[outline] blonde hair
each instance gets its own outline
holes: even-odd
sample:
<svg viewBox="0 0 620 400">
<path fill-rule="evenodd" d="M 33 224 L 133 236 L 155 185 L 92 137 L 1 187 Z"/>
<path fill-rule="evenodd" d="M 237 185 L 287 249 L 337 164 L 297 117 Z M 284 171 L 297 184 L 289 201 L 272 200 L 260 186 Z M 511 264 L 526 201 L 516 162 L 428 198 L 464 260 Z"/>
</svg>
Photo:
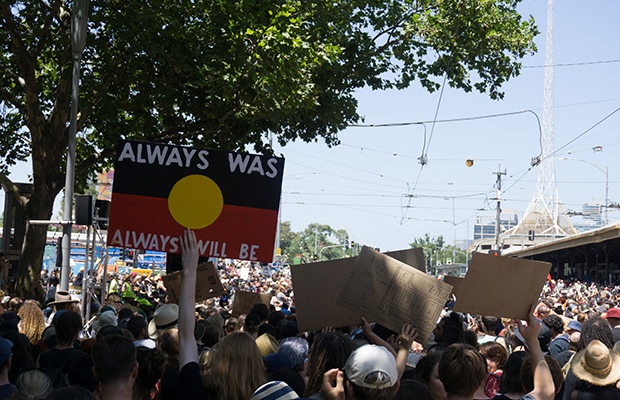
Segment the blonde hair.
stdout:
<svg viewBox="0 0 620 400">
<path fill-rule="evenodd" d="M 166 357 L 166 364 L 165 369 L 179 366 L 179 345 L 178 328 L 169 328 L 162 333 L 159 339 L 159 345 Z"/>
<path fill-rule="evenodd" d="M 262 357 L 255 342 L 249 334 L 242 332 L 235 332 L 226 336 L 218 343 L 217 348 L 212 351 L 204 368 L 206 372 L 204 379 L 207 387 L 217 392 L 219 400 L 228 400 L 249 399 L 254 391 L 267 381 Z"/>
<path fill-rule="evenodd" d="M 21 374 L 17 379 L 14 392 L 15 396 L 26 399 L 38 400 L 43 399 L 53 390 L 52 382 L 46 374 L 38 370 L 31 370 Z"/>
<path fill-rule="evenodd" d="M 24 334 L 32 345 L 36 345 L 40 341 L 42 334 L 46 327 L 45 322 L 45 316 L 37 303 L 33 300 L 26 300 L 17 314 L 21 320 L 19 332 Z"/>
</svg>

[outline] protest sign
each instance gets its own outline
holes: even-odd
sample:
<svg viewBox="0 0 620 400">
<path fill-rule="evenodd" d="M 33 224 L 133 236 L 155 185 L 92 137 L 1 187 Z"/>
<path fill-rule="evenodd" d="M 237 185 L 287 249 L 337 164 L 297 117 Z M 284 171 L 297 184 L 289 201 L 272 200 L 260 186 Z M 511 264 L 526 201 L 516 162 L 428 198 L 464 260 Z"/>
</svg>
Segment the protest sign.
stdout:
<svg viewBox="0 0 620 400">
<path fill-rule="evenodd" d="M 231 315 L 234 317 L 238 317 L 243 314 L 248 314 L 252 308 L 254 304 L 262 303 L 269 307 L 272 295 L 265 293 L 257 293 L 253 292 L 241 291 L 237 290 L 234 295 L 233 307 Z"/>
<path fill-rule="evenodd" d="M 420 334 L 416 341 L 422 344 L 426 344 L 452 289 L 451 285 L 447 284 L 395 259 L 364 246 L 357 259 L 353 274 L 341 292 L 338 299 L 337 304 L 366 317 L 396 332 L 400 332 L 403 322 L 411 322 Z"/>
<path fill-rule="evenodd" d="M 284 158 L 201 149 L 163 144 L 119 140 L 117 149 L 107 244 L 111 246 L 175 253 L 181 253 L 179 238 L 186 228 L 194 229 L 197 237 L 200 256 L 272 262 L 284 164 Z"/>
<path fill-rule="evenodd" d="M 464 279 L 464 278 L 454 276 L 450 276 L 446 275 L 443 279 L 445 283 L 452 285 L 453 287 L 451 294 L 458 298 L 461 285 Z"/>
<path fill-rule="evenodd" d="M 551 267 L 551 263 L 509 257 L 475 253 L 472 258 L 466 275 L 459 289 L 459 294 L 452 310 L 474 314 L 528 320 L 530 305 L 536 304 Z"/>
<path fill-rule="evenodd" d="M 291 265 L 291 275 L 295 297 L 295 308 L 300 331 L 320 330 L 328 326 L 339 327 L 359 324 L 361 320 L 360 315 L 336 304 L 339 293 L 351 276 L 355 267 L 356 257 L 296 265 Z M 385 253 L 385 254 L 418 268 L 424 268 L 424 257 L 422 248 L 415 248 Z"/>
<path fill-rule="evenodd" d="M 198 265 L 196 275 L 196 284 L 195 301 L 200 302 L 214 297 L 218 297 L 227 294 L 223 286 L 218 275 L 215 267 L 212 262 L 202 264 Z M 180 296 L 182 280 L 182 271 L 177 271 L 170 274 L 166 274 L 162 278 L 170 302 L 177 304 Z"/>
</svg>

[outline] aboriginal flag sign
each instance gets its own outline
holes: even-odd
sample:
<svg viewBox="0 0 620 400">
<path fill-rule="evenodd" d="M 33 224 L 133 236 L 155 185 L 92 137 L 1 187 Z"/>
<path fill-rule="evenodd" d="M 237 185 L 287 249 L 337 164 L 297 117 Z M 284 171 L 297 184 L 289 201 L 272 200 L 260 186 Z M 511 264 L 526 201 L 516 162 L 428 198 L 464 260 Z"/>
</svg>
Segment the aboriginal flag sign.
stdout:
<svg viewBox="0 0 620 400">
<path fill-rule="evenodd" d="M 216 257 L 268 262 L 272 261 L 284 165 L 284 158 L 184 147 L 164 144 L 120 140 L 118 144 L 107 243 L 111 246 L 176 253 L 181 253 L 179 238 L 186 227 L 194 230 L 197 236 L 200 255 L 208 257 Z"/>
</svg>

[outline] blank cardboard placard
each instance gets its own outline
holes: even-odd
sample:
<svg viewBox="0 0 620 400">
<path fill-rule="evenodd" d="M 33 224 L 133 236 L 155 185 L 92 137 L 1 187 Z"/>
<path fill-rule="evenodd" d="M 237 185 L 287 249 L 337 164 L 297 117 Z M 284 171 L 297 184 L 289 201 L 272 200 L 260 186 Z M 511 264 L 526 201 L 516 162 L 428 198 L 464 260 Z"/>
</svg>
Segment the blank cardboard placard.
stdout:
<svg viewBox="0 0 620 400">
<path fill-rule="evenodd" d="M 551 263 L 509 257 L 475 253 L 472 258 L 468 271 L 461 285 L 453 310 L 474 314 L 528 320 L 529 309 L 531 304 L 536 304 L 551 267 Z"/>
<path fill-rule="evenodd" d="M 203 264 L 198 265 L 196 275 L 196 302 L 200 302 L 208 299 L 226 294 L 226 291 L 221 283 L 215 267 L 211 261 Z M 173 273 L 165 275 L 162 278 L 170 302 L 178 304 L 178 300 L 180 295 L 182 280 L 182 271 L 177 271 Z"/>
<path fill-rule="evenodd" d="M 291 275 L 295 297 L 295 307 L 299 329 L 303 332 L 319 330 L 329 326 L 340 327 L 359 324 L 361 320 L 361 315 L 336 304 L 340 292 L 350 278 L 355 268 L 356 257 L 307 264 L 291 265 Z M 418 269 L 424 269 L 424 256 L 422 248 L 416 248 L 385 253 Z"/>
<path fill-rule="evenodd" d="M 460 288 L 464 279 L 465 278 L 453 276 L 444 276 L 444 282 L 453 286 L 452 293 L 450 294 L 453 294 L 458 300 L 459 292 Z"/>
<path fill-rule="evenodd" d="M 236 318 L 243 314 L 248 314 L 252 308 L 254 304 L 263 303 L 269 307 L 272 295 L 265 293 L 261 293 L 242 291 L 237 290 L 234 295 L 233 308 L 231 315 Z"/>
<path fill-rule="evenodd" d="M 357 258 L 354 272 L 342 290 L 337 300 L 337 304 L 379 323 L 396 332 L 400 332 L 403 322 L 411 322 L 416 328 L 419 333 L 417 342 L 426 344 L 453 287 L 404 263 L 366 247 L 364 247 Z"/>
</svg>

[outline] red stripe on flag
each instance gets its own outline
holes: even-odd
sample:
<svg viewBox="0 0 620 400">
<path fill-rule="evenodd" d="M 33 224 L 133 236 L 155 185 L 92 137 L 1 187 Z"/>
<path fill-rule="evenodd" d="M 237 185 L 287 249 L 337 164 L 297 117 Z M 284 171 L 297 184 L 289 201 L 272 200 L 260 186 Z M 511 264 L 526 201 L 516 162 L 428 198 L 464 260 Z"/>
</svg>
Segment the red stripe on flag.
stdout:
<svg viewBox="0 0 620 400">
<path fill-rule="evenodd" d="M 214 223 L 202 229 L 195 230 L 203 256 L 223 257 L 268 262 L 272 262 L 278 211 L 236 206 L 224 205 L 222 212 Z M 185 228 L 176 221 L 169 212 L 167 199 L 117 193 L 113 193 L 107 243 L 111 246 L 180 253 L 180 246 L 177 238 L 181 236 Z"/>
</svg>

